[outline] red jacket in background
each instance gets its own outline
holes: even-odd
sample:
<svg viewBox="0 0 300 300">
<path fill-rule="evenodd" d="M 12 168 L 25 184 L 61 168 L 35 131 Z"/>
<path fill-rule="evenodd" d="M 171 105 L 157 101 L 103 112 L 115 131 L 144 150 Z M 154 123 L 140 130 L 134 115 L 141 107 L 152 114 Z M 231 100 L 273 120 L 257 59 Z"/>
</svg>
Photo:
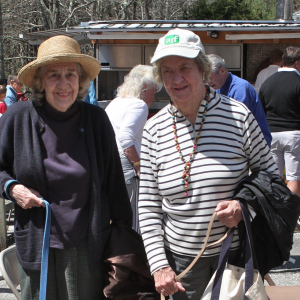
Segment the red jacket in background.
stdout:
<svg viewBox="0 0 300 300">
<path fill-rule="evenodd" d="M 0 102 L 0 113 L 2 114 L 7 110 L 7 106 L 6 105 L 4 102 Z"/>
</svg>

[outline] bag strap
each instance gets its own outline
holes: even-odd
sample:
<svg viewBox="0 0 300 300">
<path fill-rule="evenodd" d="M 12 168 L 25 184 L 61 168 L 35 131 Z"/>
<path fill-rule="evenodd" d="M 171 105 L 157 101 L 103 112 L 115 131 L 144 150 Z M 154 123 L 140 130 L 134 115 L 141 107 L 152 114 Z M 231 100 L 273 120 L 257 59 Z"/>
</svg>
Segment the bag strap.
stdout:
<svg viewBox="0 0 300 300">
<path fill-rule="evenodd" d="M 245 224 L 246 230 L 246 240 L 244 252 L 245 254 L 245 294 L 253 284 L 254 271 L 253 268 L 253 246 L 251 226 L 249 214 L 248 207 L 239 201 L 239 203 L 242 209 L 242 213 Z M 223 274 L 227 263 L 231 244 L 233 236 L 233 230 L 228 237 L 224 241 L 221 249 L 218 266 L 216 272 L 216 274 L 212 290 L 211 300 L 218 300 L 220 295 L 221 286 Z M 244 299 L 247 300 L 247 298 L 244 294 Z"/>
<path fill-rule="evenodd" d="M 51 215 L 51 209 L 49 204 L 46 200 L 42 199 L 46 206 L 46 217 L 44 233 L 43 241 L 42 256 L 41 264 L 40 285 L 40 291 L 39 300 L 46 300 L 47 283 L 48 265 L 49 248 L 50 238 Z"/>
<path fill-rule="evenodd" d="M 208 244 L 208 241 L 212 227 L 214 220 L 217 214 L 217 212 L 214 212 L 210 220 L 210 222 L 207 231 L 203 247 L 198 254 L 191 263 L 185 270 L 175 277 L 175 281 L 178 281 L 188 273 L 191 268 L 195 265 L 198 260 L 203 254 L 205 250 L 218 244 L 224 241 L 228 236 L 231 231 L 230 227 L 226 233 L 225 233 L 223 237 L 216 241 L 210 244 Z"/>
<path fill-rule="evenodd" d="M 218 244 L 224 241 L 228 236 L 231 231 L 231 228 L 229 228 L 222 238 L 210 244 L 208 244 L 208 241 L 212 227 L 214 220 L 217 214 L 215 211 L 211 217 L 204 242 L 203 247 L 198 254 L 190 264 L 185 270 L 175 277 L 175 281 L 178 281 L 188 273 L 191 268 L 195 265 L 198 260 L 203 254 L 205 250 Z M 161 293 L 161 300 L 165 300 L 165 296 Z"/>
<path fill-rule="evenodd" d="M 40 283 L 40 293 L 39 300 L 46 300 L 47 280 L 48 267 L 49 245 L 50 234 L 51 218 L 51 210 L 50 206 L 48 202 L 42 198 L 41 199 L 45 203 L 46 209 L 46 217 L 44 233 L 43 241 L 42 254 L 41 266 Z M 7 198 L 13 202 L 13 203 L 17 203 L 15 199 L 11 197 L 8 191 L 9 186 L 13 184 L 20 184 L 20 182 L 16 180 L 12 179 L 14 180 L 8 180 L 5 184 L 4 188 Z"/>
</svg>

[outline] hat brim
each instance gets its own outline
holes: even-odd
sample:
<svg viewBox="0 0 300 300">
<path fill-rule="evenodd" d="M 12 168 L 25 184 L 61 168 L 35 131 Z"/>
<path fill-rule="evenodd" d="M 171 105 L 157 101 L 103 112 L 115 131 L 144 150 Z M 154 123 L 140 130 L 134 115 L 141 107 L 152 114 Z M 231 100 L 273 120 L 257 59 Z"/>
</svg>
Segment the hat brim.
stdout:
<svg viewBox="0 0 300 300">
<path fill-rule="evenodd" d="M 18 74 L 18 78 L 21 83 L 28 87 L 33 88 L 34 84 L 34 76 L 39 67 L 51 64 L 60 63 L 67 63 L 72 62 L 79 63 L 91 81 L 95 79 L 95 78 L 99 73 L 101 68 L 100 63 L 98 60 L 91 56 L 83 54 L 61 54 L 57 55 L 46 56 L 33 61 L 22 67 Z"/>
<path fill-rule="evenodd" d="M 158 51 L 155 52 L 150 62 L 151 64 L 162 58 L 169 56 L 177 56 L 189 58 L 193 58 L 197 57 L 200 51 L 200 49 L 189 49 L 186 47 L 177 47 L 171 46 L 173 47 L 167 47 Z"/>
</svg>

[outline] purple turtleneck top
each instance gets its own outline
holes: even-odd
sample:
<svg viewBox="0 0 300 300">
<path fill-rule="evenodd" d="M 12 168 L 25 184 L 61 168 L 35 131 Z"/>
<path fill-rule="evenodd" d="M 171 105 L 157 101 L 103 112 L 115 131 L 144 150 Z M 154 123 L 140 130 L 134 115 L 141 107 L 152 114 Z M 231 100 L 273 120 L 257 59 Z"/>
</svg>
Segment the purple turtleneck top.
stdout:
<svg viewBox="0 0 300 300">
<path fill-rule="evenodd" d="M 42 151 L 48 196 L 48 201 L 52 210 L 51 221 L 50 247 L 54 248 L 65 249 L 79 248 L 87 246 L 88 229 L 89 207 L 91 181 L 90 162 L 87 145 L 83 134 L 79 131 L 80 119 L 80 112 L 78 103 L 76 101 L 67 112 L 62 113 L 55 110 L 47 102 L 41 110 L 41 118 L 45 125 L 45 129 L 42 135 Z"/>
</svg>

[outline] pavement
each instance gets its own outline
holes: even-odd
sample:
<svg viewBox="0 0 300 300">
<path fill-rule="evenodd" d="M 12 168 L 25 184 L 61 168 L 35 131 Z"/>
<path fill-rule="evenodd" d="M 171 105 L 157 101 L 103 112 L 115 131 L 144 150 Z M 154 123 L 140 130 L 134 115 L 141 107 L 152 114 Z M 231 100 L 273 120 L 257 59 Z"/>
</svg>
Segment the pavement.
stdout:
<svg viewBox="0 0 300 300">
<path fill-rule="evenodd" d="M 294 235 L 293 239 L 294 243 L 291 252 L 289 261 L 287 262 L 283 265 L 279 267 L 272 269 L 269 273 L 269 274 L 276 285 L 281 286 L 291 286 L 300 285 L 300 232 L 295 232 Z M 300 295 L 299 298 L 300 300 Z"/>
<path fill-rule="evenodd" d="M 284 265 L 277 268 L 273 269 L 269 272 L 270 278 L 274 281 L 276 285 L 281 286 L 291 286 L 300 285 L 300 232 L 295 231 L 294 236 L 294 244 L 291 253 L 290 260 Z M 10 290 L 5 281 L 1 277 L 0 284 L 0 300 L 15 300 L 17 299 L 14 295 Z M 9 233 L 9 244 L 13 244 L 13 234 L 11 228 L 8 233 Z M 79 300 L 85 300 L 84 298 Z M 264 284 L 267 285 L 267 283 Z"/>
</svg>

